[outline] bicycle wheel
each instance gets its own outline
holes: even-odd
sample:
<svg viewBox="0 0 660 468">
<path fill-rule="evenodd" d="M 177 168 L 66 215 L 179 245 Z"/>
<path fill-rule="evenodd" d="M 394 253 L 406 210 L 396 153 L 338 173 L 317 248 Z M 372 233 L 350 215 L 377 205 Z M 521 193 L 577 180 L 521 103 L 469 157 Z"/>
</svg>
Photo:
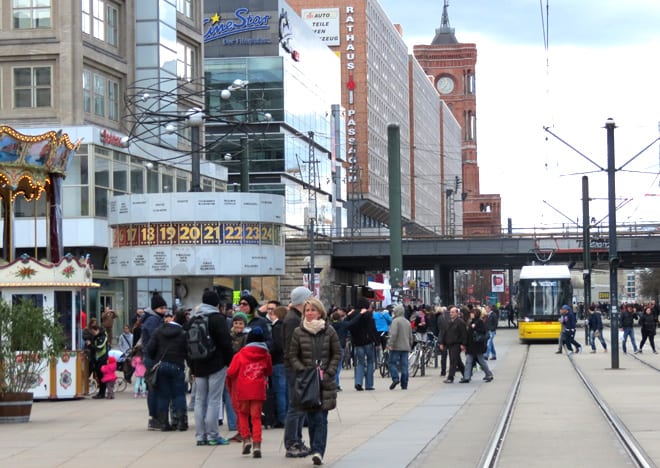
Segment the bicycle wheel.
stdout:
<svg viewBox="0 0 660 468">
<path fill-rule="evenodd" d="M 97 393 L 98 389 L 98 385 L 95 378 L 94 378 L 92 374 L 88 380 L 88 390 L 87 395 L 91 395 Z"/>
<path fill-rule="evenodd" d="M 125 391 L 127 387 L 127 383 L 124 377 L 118 377 L 115 384 L 115 391 L 117 392 L 121 392 Z"/>
<path fill-rule="evenodd" d="M 342 365 L 343 369 L 351 369 L 352 365 L 352 347 L 349 342 L 348 344 L 347 342 L 345 349 L 344 358 Z"/>
<path fill-rule="evenodd" d="M 425 367 L 429 367 L 430 362 L 433 355 L 432 349 L 431 346 L 426 346 L 424 349 L 424 354 L 423 352 L 424 357 L 424 361 Z"/>
<path fill-rule="evenodd" d="M 380 374 L 382 378 L 389 377 L 389 353 L 390 352 L 386 351 L 383 354 L 382 359 L 379 366 Z"/>
<path fill-rule="evenodd" d="M 420 354 L 419 348 L 415 348 L 412 352 L 409 357 L 409 374 L 411 377 L 415 377 L 418 371 L 419 367 L 420 358 L 419 354 Z"/>
</svg>

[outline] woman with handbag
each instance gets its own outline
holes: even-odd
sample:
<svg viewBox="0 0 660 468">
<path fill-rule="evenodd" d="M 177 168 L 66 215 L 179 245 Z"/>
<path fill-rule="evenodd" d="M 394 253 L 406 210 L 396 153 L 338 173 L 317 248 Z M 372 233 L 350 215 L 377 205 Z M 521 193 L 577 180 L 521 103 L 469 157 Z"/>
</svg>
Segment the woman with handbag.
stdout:
<svg viewBox="0 0 660 468">
<path fill-rule="evenodd" d="M 489 367 L 485 357 L 487 347 L 488 335 L 485 323 L 480 318 L 483 311 L 476 307 L 469 311 L 469 320 L 467 325 L 468 331 L 467 335 L 468 337 L 466 351 L 466 356 L 464 377 L 458 383 L 469 383 L 471 379 L 475 361 L 478 362 L 485 374 L 484 381 L 489 382 L 493 380 L 493 374 Z"/>
<path fill-rule="evenodd" d="M 325 307 L 318 299 L 311 297 L 304 302 L 303 319 L 300 326 L 294 330 L 289 349 L 289 361 L 296 374 L 295 394 L 292 400 L 295 405 L 306 411 L 313 465 L 322 465 L 327 443 L 327 421 L 328 411 L 336 408 L 337 388 L 335 378 L 341 359 L 341 351 L 338 337 L 334 329 L 328 322 Z"/>
<path fill-rule="evenodd" d="M 185 312 L 181 310 L 176 312 L 173 320 L 167 319 L 155 332 L 148 343 L 145 354 L 154 364 L 157 368 L 156 385 L 149 388 L 149 392 L 156 392 L 156 417 L 162 431 L 178 430 L 183 431 L 188 429 L 186 402 L 185 365 L 186 351 L 186 339 L 182 326 L 185 322 Z M 171 401 L 173 405 L 175 418 L 170 426 L 168 411 Z M 153 366 L 148 373 L 153 372 Z M 147 376 L 147 382 L 151 379 Z"/>
</svg>

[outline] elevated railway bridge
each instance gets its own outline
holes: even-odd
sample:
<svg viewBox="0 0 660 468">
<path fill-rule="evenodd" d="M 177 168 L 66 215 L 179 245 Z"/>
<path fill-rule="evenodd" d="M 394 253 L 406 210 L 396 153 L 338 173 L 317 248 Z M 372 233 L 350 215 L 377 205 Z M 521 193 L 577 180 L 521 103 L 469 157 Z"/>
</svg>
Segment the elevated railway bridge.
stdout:
<svg viewBox="0 0 660 468">
<path fill-rule="evenodd" d="M 558 232 L 524 232 L 512 234 L 503 234 L 497 237 L 469 237 L 458 238 L 426 237 L 404 238 L 402 242 L 403 270 L 434 270 L 434 289 L 439 292 L 442 302 L 450 303 L 454 293 L 453 272 L 457 270 L 500 270 L 517 269 L 533 263 L 560 263 L 573 264 L 575 268 L 581 268 L 583 261 L 583 247 L 582 232 L 577 230 Z M 351 237 L 333 238 L 331 242 L 331 268 L 336 271 L 359 273 L 371 271 L 387 271 L 390 267 L 390 239 L 385 235 L 366 237 Z M 624 226 L 617 230 L 617 249 L 620 268 L 631 269 L 643 267 L 660 267 L 660 224 L 639 226 Z M 590 242 L 592 268 L 609 269 L 609 240 L 594 233 Z M 606 228 L 600 231 L 607 232 Z"/>
</svg>

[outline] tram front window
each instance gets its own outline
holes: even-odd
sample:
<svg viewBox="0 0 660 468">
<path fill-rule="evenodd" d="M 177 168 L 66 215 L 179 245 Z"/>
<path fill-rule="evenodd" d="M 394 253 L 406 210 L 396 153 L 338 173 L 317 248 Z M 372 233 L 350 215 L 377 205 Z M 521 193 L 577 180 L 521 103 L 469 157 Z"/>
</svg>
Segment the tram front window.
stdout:
<svg viewBox="0 0 660 468">
<path fill-rule="evenodd" d="M 563 304 L 570 303 L 570 282 L 565 280 L 540 280 L 525 281 L 520 281 L 520 298 L 521 302 L 520 307 L 522 313 L 527 319 L 532 321 L 543 320 L 556 320 L 559 314 L 559 309 Z"/>
</svg>

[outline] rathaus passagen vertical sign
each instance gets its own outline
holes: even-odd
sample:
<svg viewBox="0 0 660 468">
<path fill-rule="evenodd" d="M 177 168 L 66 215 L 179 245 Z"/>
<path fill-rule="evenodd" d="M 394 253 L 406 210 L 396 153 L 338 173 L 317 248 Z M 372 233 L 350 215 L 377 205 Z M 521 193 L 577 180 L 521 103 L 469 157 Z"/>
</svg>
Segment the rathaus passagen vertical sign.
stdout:
<svg viewBox="0 0 660 468">
<path fill-rule="evenodd" d="M 359 169 L 357 155 L 357 132 L 355 102 L 355 84 L 353 76 L 355 68 L 355 21 L 354 17 L 355 11 L 353 6 L 346 6 L 346 17 L 344 22 L 346 34 L 345 57 L 345 65 L 347 72 L 347 80 L 346 84 L 348 97 L 347 102 L 347 119 L 346 123 L 347 129 L 347 153 L 349 165 L 348 172 L 348 183 L 356 183 L 358 179 L 357 175 Z"/>
</svg>

